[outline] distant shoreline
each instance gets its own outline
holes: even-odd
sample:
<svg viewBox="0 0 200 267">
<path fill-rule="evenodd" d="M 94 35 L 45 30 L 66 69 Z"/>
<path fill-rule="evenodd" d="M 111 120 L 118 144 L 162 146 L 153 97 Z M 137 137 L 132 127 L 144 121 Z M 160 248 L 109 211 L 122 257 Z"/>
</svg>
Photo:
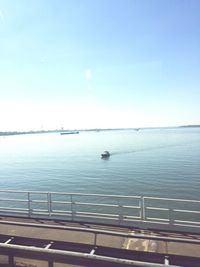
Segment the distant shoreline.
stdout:
<svg viewBox="0 0 200 267">
<path fill-rule="evenodd" d="M 17 135 L 34 134 L 53 133 L 64 133 L 80 131 L 85 132 L 91 131 L 95 132 L 106 131 L 110 131 L 129 130 L 134 130 L 136 131 L 150 129 L 160 129 L 179 128 L 200 128 L 200 125 L 184 125 L 180 126 L 158 127 L 152 127 L 134 128 L 102 128 L 88 129 L 70 130 L 56 130 L 58 129 L 53 130 L 49 130 L 31 131 L 21 131 L 23 132 L 17 131 L 5 131 L 7 132 L 0 131 L 0 136 L 10 136 Z"/>
<path fill-rule="evenodd" d="M 45 131 L 24 131 L 22 132 L 18 131 L 14 131 L 0 132 L 0 136 L 7 136 L 18 135 L 33 134 L 37 134 L 48 133 L 61 132 L 61 130 L 57 131 L 59 130 L 49 130 Z"/>
<path fill-rule="evenodd" d="M 180 126 L 178 127 L 185 128 L 196 128 L 200 127 L 200 125 L 183 125 L 185 126 Z"/>
</svg>

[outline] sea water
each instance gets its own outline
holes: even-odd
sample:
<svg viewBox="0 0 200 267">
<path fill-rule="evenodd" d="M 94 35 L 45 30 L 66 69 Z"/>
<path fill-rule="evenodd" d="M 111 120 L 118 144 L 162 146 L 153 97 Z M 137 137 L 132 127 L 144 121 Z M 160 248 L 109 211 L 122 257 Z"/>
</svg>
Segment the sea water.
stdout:
<svg viewBox="0 0 200 267">
<path fill-rule="evenodd" d="M 58 133 L 38 134 L 22 135 L 0 137 L 0 189 L 72 192 L 110 194 L 155 196 L 175 198 L 194 199 L 200 199 L 200 128 L 162 128 L 160 129 L 142 129 L 138 131 L 133 130 L 87 131 L 82 131 L 78 134 L 68 135 L 61 135 Z M 111 154 L 110 159 L 101 159 L 100 155 L 104 150 L 108 150 Z"/>
</svg>

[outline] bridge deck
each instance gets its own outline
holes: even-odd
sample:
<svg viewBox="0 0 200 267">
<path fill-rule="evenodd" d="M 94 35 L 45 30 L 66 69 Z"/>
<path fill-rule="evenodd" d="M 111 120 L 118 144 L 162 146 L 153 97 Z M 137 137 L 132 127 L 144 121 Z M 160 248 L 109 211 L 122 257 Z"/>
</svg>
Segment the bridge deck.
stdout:
<svg viewBox="0 0 200 267">
<path fill-rule="evenodd" d="M 139 252 L 144 253 L 153 253 L 157 255 L 173 255 L 180 256 L 195 257 L 194 265 L 189 266 L 197 266 L 196 263 L 200 262 L 200 235 L 198 234 L 171 232 L 152 230 L 145 230 L 122 227 L 104 225 L 87 223 L 69 222 L 57 220 L 42 220 L 12 217 L 4 217 L 0 216 L 0 238 L 4 235 L 15 239 L 18 238 L 30 238 L 29 242 L 34 239 L 43 240 L 48 240 L 47 243 L 54 242 L 66 242 L 75 244 L 79 246 L 100 247 L 110 249 L 118 249 L 121 254 L 119 258 L 124 258 L 123 255 L 126 251 L 134 253 L 137 256 Z M 18 257 L 14 260 L 20 266 L 42 266 L 51 266 L 46 262 L 41 262 L 37 260 L 29 259 L 23 259 Z M 54 266 L 58 267 L 63 266 L 90 266 L 80 262 L 75 264 L 63 264 L 56 263 Z M 5 256 L 1 256 L 0 261 L 5 266 L 6 259 Z M 111 234 L 116 232 L 120 235 Z M 180 265 L 184 267 L 188 265 Z M 108 266 L 104 264 L 103 266 Z"/>
</svg>

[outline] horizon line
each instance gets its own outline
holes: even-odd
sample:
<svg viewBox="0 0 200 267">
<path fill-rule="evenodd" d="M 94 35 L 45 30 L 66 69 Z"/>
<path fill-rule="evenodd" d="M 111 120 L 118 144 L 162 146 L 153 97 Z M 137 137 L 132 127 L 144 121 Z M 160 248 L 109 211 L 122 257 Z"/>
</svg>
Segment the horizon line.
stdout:
<svg viewBox="0 0 200 267">
<path fill-rule="evenodd" d="M 200 124 L 188 124 L 190 125 L 186 125 L 168 126 L 161 126 L 143 127 L 125 127 L 107 128 L 83 128 L 77 129 L 79 128 L 69 129 L 60 128 L 62 129 L 56 129 L 38 130 L 12 130 L 2 131 L 1 129 L 0 133 L 37 133 L 54 132 L 71 131 L 93 131 L 118 130 L 129 130 L 134 129 L 132 130 L 149 129 L 160 129 L 171 128 L 192 127 L 200 127 Z"/>
</svg>

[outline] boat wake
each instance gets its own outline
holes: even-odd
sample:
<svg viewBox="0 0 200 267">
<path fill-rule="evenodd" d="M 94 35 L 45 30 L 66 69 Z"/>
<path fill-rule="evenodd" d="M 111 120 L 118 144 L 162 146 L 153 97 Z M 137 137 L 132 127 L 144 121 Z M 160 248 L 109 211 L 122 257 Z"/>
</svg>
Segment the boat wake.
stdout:
<svg viewBox="0 0 200 267">
<path fill-rule="evenodd" d="M 112 156 L 115 155 L 129 154 L 133 153 L 146 152 L 156 150 L 163 149 L 171 147 L 180 146 L 177 144 L 175 145 L 166 145 L 154 147 L 141 148 L 129 150 L 116 152 L 112 152 L 111 154 Z"/>
</svg>

